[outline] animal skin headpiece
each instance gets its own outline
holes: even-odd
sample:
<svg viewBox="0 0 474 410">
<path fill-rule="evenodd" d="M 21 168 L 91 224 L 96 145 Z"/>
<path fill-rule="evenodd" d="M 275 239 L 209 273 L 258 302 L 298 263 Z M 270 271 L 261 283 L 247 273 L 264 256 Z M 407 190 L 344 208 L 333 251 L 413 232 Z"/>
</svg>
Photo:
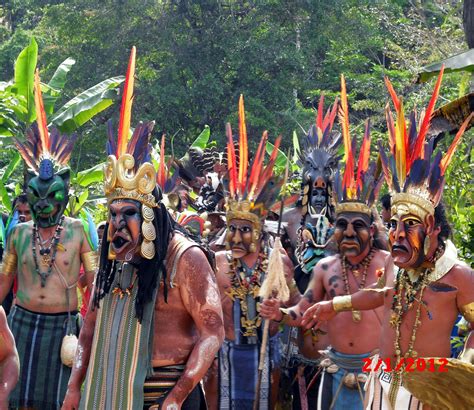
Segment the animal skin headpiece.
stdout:
<svg viewBox="0 0 474 410">
<path fill-rule="evenodd" d="M 267 215 L 269 210 L 276 200 L 283 183 L 282 177 L 277 180 L 273 176 L 273 170 L 281 140 L 281 136 L 276 139 L 268 164 L 264 167 L 265 148 L 268 137 L 268 132 L 264 131 L 248 174 L 248 147 L 243 95 L 239 100 L 239 137 L 238 152 L 235 150 L 231 127 L 228 122 L 226 129 L 228 139 L 227 148 L 228 168 L 229 176 L 228 185 L 229 195 L 226 202 L 227 214 L 226 218 L 228 222 L 233 219 L 243 219 L 252 222 L 256 240 L 260 236 L 262 225 Z M 237 156 L 239 160 L 237 166 Z"/>
<path fill-rule="evenodd" d="M 141 245 L 141 254 L 144 258 L 151 259 L 156 255 L 153 242 L 156 236 L 155 228 L 153 224 L 154 214 L 153 210 L 158 204 L 153 193 L 157 185 L 157 174 L 151 161 L 149 138 L 155 122 L 140 123 L 135 129 L 132 136 L 128 141 L 131 119 L 131 112 L 133 97 L 136 48 L 133 47 L 130 56 L 122 100 L 117 141 L 116 143 L 111 125 L 109 122 L 107 149 L 108 156 L 105 168 L 105 194 L 109 204 L 113 201 L 119 199 L 129 199 L 139 201 L 142 205 L 141 209 L 143 221 L 142 227 L 143 241 Z"/>
<path fill-rule="evenodd" d="M 444 69 L 444 66 L 440 72 L 431 99 L 418 124 L 415 110 L 411 113 L 408 125 L 405 119 L 402 99 L 397 96 L 388 78 L 386 78 L 385 82 L 392 99 L 396 114 L 395 124 L 388 104 L 386 110 L 390 152 L 389 159 L 380 146 L 380 151 L 384 175 L 392 195 L 392 213 L 399 211 L 416 215 L 423 221 L 427 215 L 433 215 L 436 207 L 441 199 L 445 180 L 444 175 L 464 132 L 472 117 L 472 113 L 464 122 L 458 131 L 450 147 L 444 156 L 438 150 L 433 156 L 433 148 L 434 138 L 426 143 L 426 136 L 428 132 L 436 101 L 438 97 Z"/>
<path fill-rule="evenodd" d="M 69 171 L 67 167 L 77 135 L 70 137 L 60 134 L 56 128 L 52 127 L 48 131 L 47 120 L 42 97 L 39 73 L 36 69 L 34 84 L 34 97 L 37 117 L 36 122 L 27 132 L 26 140 L 14 139 L 15 145 L 29 168 L 26 184 L 28 201 L 32 209 L 33 217 L 40 227 L 47 227 L 57 224 L 66 207 L 68 201 L 69 179 Z M 58 206 L 60 210 L 45 217 L 46 209 L 53 209 Z M 55 193 L 54 199 L 51 199 L 51 193 Z M 46 202 L 50 205 L 45 207 Z"/>
<path fill-rule="evenodd" d="M 370 121 L 366 121 L 365 132 L 362 141 L 357 164 L 357 168 L 355 168 L 355 156 L 356 138 L 350 139 L 349 125 L 348 106 L 345 80 L 343 75 L 341 75 L 341 100 L 339 112 L 339 120 L 341 125 L 343 137 L 345 154 L 344 158 L 345 166 L 343 178 L 341 179 L 339 172 L 336 174 L 335 185 L 336 214 L 344 212 L 360 212 L 371 216 L 371 208 L 378 196 L 383 180 L 382 175 L 376 176 L 376 167 L 374 162 L 369 164 L 370 156 Z"/>
</svg>

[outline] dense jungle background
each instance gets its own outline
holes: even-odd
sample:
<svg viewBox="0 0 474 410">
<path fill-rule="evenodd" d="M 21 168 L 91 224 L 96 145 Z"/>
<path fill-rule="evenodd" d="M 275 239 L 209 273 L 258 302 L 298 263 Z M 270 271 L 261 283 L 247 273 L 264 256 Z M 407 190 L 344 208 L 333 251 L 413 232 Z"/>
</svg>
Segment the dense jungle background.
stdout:
<svg viewBox="0 0 474 410">
<path fill-rule="evenodd" d="M 62 126 L 63 130 L 80 134 L 71 164 L 74 171 L 72 215 L 84 207 L 92 208 L 96 221 L 104 217 L 104 207 L 99 205 L 101 170 L 97 165 L 105 161 L 106 122 L 111 119 L 117 123 L 121 81 L 126 69 L 130 47 L 137 46 L 137 78 L 132 122 L 155 120 L 154 143 L 166 132 L 168 153 L 181 157 L 198 135 L 210 133 L 210 142 L 223 146 L 227 120 L 236 128 L 238 95 L 244 93 L 250 139 L 256 144 L 264 129 L 268 129 L 272 138 L 283 135 L 283 152 L 294 146 L 294 131 L 301 138 L 313 122 L 319 97 L 324 93 L 327 103 L 332 103 L 340 88 L 340 73 L 345 75 L 348 87 L 352 133 L 362 136 L 364 119 L 371 117 L 374 148 L 377 139 L 387 142 L 384 109 L 389 97 L 382 78 L 388 75 L 408 108 L 426 106 L 437 73 L 422 68 L 474 47 L 474 0 L 440 0 L 261 0 L 190 1 L 152 0 L 3 0 L 0 6 L 0 195 L 3 211 L 8 211 L 11 198 L 21 190 L 22 168 L 17 152 L 11 147 L 11 136 L 23 134 L 36 116 L 29 108 L 29 83 L 35 64 L 39 67 L 48 104 L 48 119 Z M 454 226 L 454 240 L 464 258 L 472 263 L 474 258 L 473 129 L 465 135 L 449 172 L 445 194 L 449 217 Z M 473 64 L 445 75 L 437 107 L 468 93 L 473 84 Z M 453 138 L 448 135 L 439 144 L 445 148 Z"/>
</svg>

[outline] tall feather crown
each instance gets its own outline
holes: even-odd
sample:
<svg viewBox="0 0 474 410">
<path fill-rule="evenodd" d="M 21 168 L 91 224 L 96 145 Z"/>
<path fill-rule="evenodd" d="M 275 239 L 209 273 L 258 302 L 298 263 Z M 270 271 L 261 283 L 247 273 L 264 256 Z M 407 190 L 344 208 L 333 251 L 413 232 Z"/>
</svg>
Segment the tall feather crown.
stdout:
<svg viewBox="0 0 474 410">
<path fill-rule="evenodd" d="M 227 147 L 228 169 L 228 185 L 229 195 L 227 199 L 227 220 L 236 219 L 243 219 L 252 221 L 255 226 L 260 226 L 271 206 L 276 200 L 283 182 L 282 178 L 276 179 L 273 175 L 273 170 L 281 140 L 281 136 L 277 138 L 268 163 L 264 167 L 265 148 L 268 137 L 267 130 L 263 133 L 249 173 L 248 160 L 248 145 L 243 96 L 241 95 L 239 101 L 239 140 L 237 153 L 235 148 L 230 123 L 225 127 L 228 140 Z"/>
<path fill-rule="evenodd" d="M 428 105 L 417 124 L 416 110 L 412 112 L 408 124 L 405 119 L 402 99 L 398 97 L 390 81 L 386 77 L 385 82 L 395 108 L 396 118 L 395 122 L 388 104 L 386 110 L 386 114 L 390 151 L 390 158 L 386 155 L 380 145 L 380 151 L 382 166 L 385 178 L 392 194 L 392 213 L 399 211 L 416 215 L 423 221 L 427 214 L 434 215 L 434 211 L 441 199 L 445 180 L 444 175 L 464 132 L 472 117 L 472 113 L 464 122 L 458 131 L 450 147 L 444 156 L 439 151 L 433 154 L 434 138 L 426 142 L 426 138 L 438 96 L 444 71 L 444 66 L 440 72 L 435 87 Z"/>
<path fill-rule="evenodd" d="M 130 56 L 122 99 L 117 142 L 115 142 L 114 134 L 111 123 L 108 124 L 108 135 L 107 150 L 108 156 L 105 168 L 105 194 L 110 202 L 116 199 L 134 199 L 149 207 L 157 207 L 157 201 L 152 193 L 157 184 L 156 172 L 151 162 L 149 138 L 155 122 L 141 123 L 136 127 L 130 140 L 128 139 L 131 120 L 131 113 L 133 98 L 136 50 L 133 46 Z"/>
<path fill-rule="evenodd" d="M 349 124 L 348 107 L 346 86 L 344 76 L 341 74 L 341 101 L 339 111 L 339 120 L 341 125 L 344 145 L 345 157 L 344 155 L 345 168 L 342 180 L 339 171 L 336 175 L 335 180 L 335 189 L 336 213 L 347 212 L 362 212 L 368 215 L 371 215 L 371 208 L 378 196 L 383 180 L 382 176 L 377 176 L 375 162 L 370 163 L 370 146 L 371 142 L 370 131 L 370 121 L 366 120 L 365 130 L 360 150 L 356 169 L 355 164 L 356 138 L 351 139 L 349 129 Z"/>
<path fill-rule="evenodd" d="M 47 120 L 42 97 L 40 82 L 39 71 L 36 69 L 34 81 L 34 98 L 37 117 L 36 121 L 27 132 L 26 137 L 24 141 L 14 137 L 14 142 L 22 157 L 30 169 L 31 169 L 43 180 L 48 180 L 54 176 L 54 168 L 64 167 L 68 164 L 77 135 L 69 136 L 60 134 L 56 128 L 52 127 L 48 131 Z"/>
</svg>

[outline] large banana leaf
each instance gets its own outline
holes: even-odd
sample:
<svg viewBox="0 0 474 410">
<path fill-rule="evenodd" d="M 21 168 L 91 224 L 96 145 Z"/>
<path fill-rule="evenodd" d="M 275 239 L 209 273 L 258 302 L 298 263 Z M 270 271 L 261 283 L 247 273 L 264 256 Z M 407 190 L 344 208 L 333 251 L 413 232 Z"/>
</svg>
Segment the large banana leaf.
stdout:
<svg viewBox="0 0 474 410">
<path fill-rule="evenodd" d="M 104 163 L 102 163 L 83 171 L 77 173 L 76 183 L 82 187 L 87 187 L 92 184 L 102 182 L 104 177 Z"/>
<path fill-rule="evenodd" d="M 418 82 L 425 82 L 432 77 L 437 75 L 440 70 L 443 63 L 445 67 L 445 73 L 460 71 L 474 72 L 474 49 L 470 49 L 470 50 L 450 57 L 446 59 L 429 65 L 422 68 L 420 73 L 418 77 Z"/>
<path fill-rule="evenodd" d="M 3 205 L 9 213 L 12 211 L 12 204 L 6 188 L 3 181 L 0 178 L 0 199 Z"/>
<path fill-rule="evenodd" d="M 28 124 L 29 124 L 35 119 L 34 97 L 33 93 L 34 83 L 34 73 L 36 68 L 38 51 L 38 46 L 34 38 L 32 36 L 30 43 L 26 48 L 22 50 L 17 59 L 15 64 L 14 77 L 15 82 L 13 87 L 17 94 L 25 98 L 26 106 L 26 115 L 21 115 L 20 119 Z"/>
<path fill-rule="evenodd" d="M 284 152 L 279 149 L 275 163 L 275 167 L 278 169 L 277 172 L 282 172 L 286 168 L 287 160 L 287 156 Z M 269 155 L 273 150 L 274 146 L 275 145 L 267 141 L 266 146 L 266 151 Z"/>
<path fill-rule="evenodd" d="M 17 167 L 21 161 L 21 157 L 19 152 L 15 150 L 13 157 L 4 172 L 2 178 L 1 178 L 3 183 L 7 183 L 11 175 Z"/>
<path fill-rule="evenodd" d="M 203 150 L 205 149 L 208 143 L 210 136 L 210 127 L 206 124 L 204 129 L 194 141 L 191 145 L 190 148 L 199 148 Z"/>
<path fill-rule="evenodd" d="M 118 93 L 117 87 L 125 80 L 124 76 L 117 76 L 103 81 L 78 95 L 68 102 L 54 114 L 50 121 L 50 123 L 58 127 L 60 131 L 70 133 L 74 131 L 93 117 L 104 110 L 112 104 Z"/>
<path fill-rule="evenodd" d="M 61 63 L 58 67 L 50 80 L 46 86 L 44 83 L 42 88 L 43 94 L 43 98 L 45 110 L 47 115 L 51 115 L 54 111 L 54 106 L 62 91 L 66 83 L 67 75 L 71 68 L 75 64 L 75 60 L 71 58 L 67 58 L 66 60 Z"/>
</svg>

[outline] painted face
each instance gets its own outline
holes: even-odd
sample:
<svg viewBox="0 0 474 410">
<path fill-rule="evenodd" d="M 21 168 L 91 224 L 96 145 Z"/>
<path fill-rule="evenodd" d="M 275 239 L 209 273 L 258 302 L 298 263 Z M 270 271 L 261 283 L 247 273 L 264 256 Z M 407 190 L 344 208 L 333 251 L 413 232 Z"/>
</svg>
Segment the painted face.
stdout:
<svg viewBox="0 0 474 410">
<path fill-rule="evenodd" d="M 40 228 L 46 228 L 58 224 L 60 218 L 63 214 L 68 202 L 69 178 L 69 169 L 64 169 L 55 174 L 50 173 L 49 178 L 42 178 L 30 173 L 27 180 L 27 200 L 34 220 Z"/>
<path fill-rule="evenodd" d="M 346 256 L 355 257 L 359 255 L 370 246 L 370 240 L 373 235 L 373 228 L 371 225 L 370 218 L 366 214 L 355 212 L 345 212 L 338 214 L 335 224 L 334 236 L 340 252 Z"/>
<path fill-rule="evenodd" d="M 314 149 L 307 158 L 303 170 L 303 179 L 304 183 L 309 185 L 309 202 L 314 213 L 320 213 L 327 204 L 329 199 L 328 188 L 332 181 L 334 170 L 337 164 L 336 159 L 327 152 L 320 149 Z"/>
<path fill-rule="evenodd" d="M 232 253 L 233 258 L 237 259 L 241 258 L 250 253 L 251 253 L 250 248 L 253 238 L 253 227 L 251 222 L 246 220 L 240 219 L 234 219 L 229 222 L 227 229 L 227 240 L 230 245 Z"/>
<path fill-rule="evenodd" d="M 138 201 L 126 199 L 119 199 L 112 202 L 109 209 L 109 235 L 111 249 L 115 255 L 115 259 L 121 261 L 130 261 L 140 250 L 139 245 L 141 234 L 141 224 L 142 220 L 141 216 L 140 205 Z"/>
<path fill-rule="evenodd" d="M 28 204 L 29 203 L 19 203 L 16 205 L 16 209 L 18 212 L 19 220 L 21 223 L 30 221 L 32 218 L 30 208 Z"/>
<path fill-rule="evenodd" d="M 426 235 L 426 227 L 423 221 L 417 216 L 410 214 L 394 214 L 390 221 L 389 240 L 391 248 L 391 253 L 395 264 L 402 268 L 417 268 L 422 264 L 425 258 L 424 249 L 424 242 Z"/>
</svg>

